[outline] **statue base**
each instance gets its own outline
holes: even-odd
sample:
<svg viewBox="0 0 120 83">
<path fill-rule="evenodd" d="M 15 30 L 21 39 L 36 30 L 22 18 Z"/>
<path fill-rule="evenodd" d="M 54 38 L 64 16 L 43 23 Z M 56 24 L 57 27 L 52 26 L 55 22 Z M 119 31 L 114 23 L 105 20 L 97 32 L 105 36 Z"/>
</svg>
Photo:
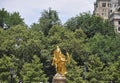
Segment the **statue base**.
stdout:
<svg viewBox="0 0 120 83">
<path fill-rule="evenodd" d="M 53 78 L 53 83 L 66 83 L 66 79 L 65 76 L 57 73 Z"/>
</svg>

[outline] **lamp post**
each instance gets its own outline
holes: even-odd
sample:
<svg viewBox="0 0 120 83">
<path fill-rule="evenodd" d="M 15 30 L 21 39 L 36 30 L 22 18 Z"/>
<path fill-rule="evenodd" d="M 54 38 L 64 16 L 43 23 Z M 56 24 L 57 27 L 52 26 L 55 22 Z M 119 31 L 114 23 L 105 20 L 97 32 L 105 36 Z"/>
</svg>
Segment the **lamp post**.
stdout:
<svg viewBox="0 0 120 83">
<path fill-rule="evenodd" d="M 13 83 L 13 78 L 14 72 L 13 68 L 10 68 L 10 76 L 11 78 L 10 83 Z"/>
<path fill-rule="evenodd" d="M 85 61 L 84 63 L 84 79 L 86 82 L 87 83 L 86 74 L 87 70 L 87 66 Z"/>
<path fill-rule="evenodd" d="M 20 78 L 18 83 L 23 83 L 21 78 Z"/>
<path fill-rule="evenodd" d="M 8 28 L 7 24 L 4 23 L 3 25 L 3 29 L 7 29 Z"/>
</svg>

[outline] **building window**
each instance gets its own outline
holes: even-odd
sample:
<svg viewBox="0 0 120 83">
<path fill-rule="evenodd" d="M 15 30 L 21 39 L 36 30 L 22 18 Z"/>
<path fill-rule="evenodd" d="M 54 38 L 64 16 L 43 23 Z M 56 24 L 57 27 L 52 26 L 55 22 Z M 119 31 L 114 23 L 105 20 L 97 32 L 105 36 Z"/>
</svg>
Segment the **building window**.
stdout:
<svg viewBox="0 0 120 83">
<path fill-rule="evenodd" d="M 110 3 L 108 3 L 108 7 L 110 7 Z"/>
<path fill-rule="evenodd" d="M 102 9 L 102 12 L 106 12 L 106 9 Z"/>
<path fill-rule="evenodd" d="M 102 13 L 102 16 L 104 16 L 104 13 Z"/>
<path fill-rule="evenodd" d="M 120 27 L 118 27 L 118 31 L 120 31 Z"/>
<path fill-rule="evenodd" d="M 104 12 L 104 9 L 101 10 Z"/>
<path fill-rule="evenodd" d="M 98 15 L 98 13 L 94 14 L 97 15 Z"/>
<path fill-rule="evenodd" d="M 120 0 L 118 0 L 118 4 L 120 7 Z"/>
<path fill-rule="evenodd" d="M 102 7 L 106 7 L 106 3 L 102 3 Z"/>
<path fill-rule="evenodd" d="M 106 16 L 106 13 L 103 15 Z"/>
<path fill-rule="evenodd" d="M 112 13 L 112 10 L 109 11 Z"/>
<path fill-rule="evenodd" d="M 118 21 L 119 26 L 120 25 L 120 21 Z"/>
<path fill-rule="evenodd" d="M 96 7 L 98 7 L 98 4 L 96 2 Z"/>
<path fill-rule="evenodd" d="M 112 8 L 112 4 L 110 4 L 111 9 Z"/>
</svg>

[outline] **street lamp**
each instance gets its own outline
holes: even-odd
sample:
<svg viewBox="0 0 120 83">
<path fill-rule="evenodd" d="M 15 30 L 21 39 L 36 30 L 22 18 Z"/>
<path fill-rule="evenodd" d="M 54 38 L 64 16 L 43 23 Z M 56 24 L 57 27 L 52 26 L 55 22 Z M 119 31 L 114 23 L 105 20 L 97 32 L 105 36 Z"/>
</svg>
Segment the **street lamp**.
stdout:
<svg viewBox="0 0 120 83">
<path fill-rule="evenodd" d="M 11 78 L 10 83 L 13 83 L 13 78 L 14 72 L 13 68 L 10 68 L 10 76 Z"/>
<path fill-rule="evenodd" d="M 86 82 L 87 83 L 86 75 L 87 69 L 87 65 L 85 61 L 84 63 L 84 79 Z"/>
<path fill-rule="evenodd" d="M 3 25 L 3 29 L 7 29 L 8 28 L 7 24 L 4 23 Z"/>
<path fill-rule="evenodd" d="M 17 83 L 23 83 L 21 78 L 19 78 L 19 82 Z"/>
</svg>

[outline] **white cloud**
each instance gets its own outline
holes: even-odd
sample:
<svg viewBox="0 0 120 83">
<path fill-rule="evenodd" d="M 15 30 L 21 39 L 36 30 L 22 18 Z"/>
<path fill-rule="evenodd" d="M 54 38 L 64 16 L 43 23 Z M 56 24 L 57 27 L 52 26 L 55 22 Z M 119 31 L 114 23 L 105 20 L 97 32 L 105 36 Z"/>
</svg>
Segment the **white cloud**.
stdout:
<svg viewBox="0 0 120 83">
<path fill-rule="evenodd" d="M 75 16 L 80 13 L 85 12 L 91 11 L 92 13 L 93 9 L 93 5 L 95 1 L 96 0 L 1 0 L 0 3 L 0 8 L 4 8 L 8 11 L 11 12 L 18 11 L 20 14 L 25 20 L 26 24 L 30 25 L 35 22 L 37 22 L 40 17 L 41 13 L 44 9 L 48 9 L 50 6 L 53 10 L 54 8 L 58 13 L 60 17 L 61 20 L 65 22 L 65 21 L 71 17 Z"/>
</svg>

